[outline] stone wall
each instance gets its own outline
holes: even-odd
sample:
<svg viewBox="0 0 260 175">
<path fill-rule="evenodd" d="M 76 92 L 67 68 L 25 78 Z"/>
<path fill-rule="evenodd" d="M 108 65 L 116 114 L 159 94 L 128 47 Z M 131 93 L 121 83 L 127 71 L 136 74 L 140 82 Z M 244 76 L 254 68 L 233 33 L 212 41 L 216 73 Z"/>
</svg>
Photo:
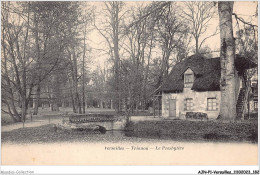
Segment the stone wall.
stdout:
<svg viewBox="0 0 260 175">
<path fill-rule="evenodd" d="M 185 119 L 185 116 L 186 112 L 200 112 L 207 113 L 210 120 L 211 119 L 215 119 L 218 117 L 220 109 L 221 94 L 220 91 L 212 91 L 200 92 L 194 91 L 189 88 L 184 88 L 184 91 L 181 93 L 163 93 L 162 96 L 162 117 L 167 118 L 169 117 L 169 99 L 176 99 L 176 117 L 178 118 Z M 207 108 L 207 98 L 216 98 L 217 102 L 217 110 L 215 111 L 208 111 Z M 186 98 L 192 98 L 193 100 L 193 106 L 192 110 L 186 111 L 184 111 L 184 102 Z"/>
</svg>

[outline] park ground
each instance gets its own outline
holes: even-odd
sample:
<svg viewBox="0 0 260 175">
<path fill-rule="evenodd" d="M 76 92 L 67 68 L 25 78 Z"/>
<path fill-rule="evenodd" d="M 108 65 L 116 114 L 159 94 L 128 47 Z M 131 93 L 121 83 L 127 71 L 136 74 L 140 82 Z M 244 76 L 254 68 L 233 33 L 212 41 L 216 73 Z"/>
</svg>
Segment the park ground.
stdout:
<svg viewBox="0 0 260 175">
<path fill-rule="evenodd" d="M 125 131 L 118 131 L 112 132 L 110 131 L 105 134 L 102 134 L 97 131 L 93 132 L 77 131 L 56 130 L 55 125 L 61 122 L 65 112 L 72 113 L 72 109 L 61 109 L 61 111 L 51 112 L 46 109 L 41 109 L 38 116 L 32 116 L 32 121 L 29 117 L 25 123 L 17 123 L 7 122 L 9 117 L 3 114 L 1 118 L 2 119 L 1 138 L 2 143 L 55 143 L 67 141 L 72 142 L 78 141 L 85 142 L 96 142 L 103 141 L 108 142 L 135 141 L 141 142 L 142 141 L 153 140 L 155 141 L 166 140 L 202 142 L 241 142 L 258 143 L 258 128 L 257 117 L 246 121 L 224 122 L 213 120 L 206 121 L 174 120 L 164 120 L 158 117 L 148 116 L 132 116 L 130 121 L 126 126 Z M 88 109 L 88 112 L 101 113 L 114 113 L 114 110 L 102 109 L 96 109 Z M 140 112 L 141 115 L 147 114 L 147 112 Z"/>
</svg>

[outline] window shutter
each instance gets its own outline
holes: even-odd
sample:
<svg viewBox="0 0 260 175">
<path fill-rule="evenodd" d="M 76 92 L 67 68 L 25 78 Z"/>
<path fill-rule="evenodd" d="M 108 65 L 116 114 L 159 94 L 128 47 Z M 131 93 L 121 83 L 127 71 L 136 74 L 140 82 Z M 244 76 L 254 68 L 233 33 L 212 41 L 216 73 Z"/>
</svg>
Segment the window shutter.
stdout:
<svg viewBox="0 0 260 175">
<path fill-rule="evenodd" d="M 185 98 L 184 103 L 184 109 L 186 112 L 187 108 L 187 100 Z"/>
</svg>

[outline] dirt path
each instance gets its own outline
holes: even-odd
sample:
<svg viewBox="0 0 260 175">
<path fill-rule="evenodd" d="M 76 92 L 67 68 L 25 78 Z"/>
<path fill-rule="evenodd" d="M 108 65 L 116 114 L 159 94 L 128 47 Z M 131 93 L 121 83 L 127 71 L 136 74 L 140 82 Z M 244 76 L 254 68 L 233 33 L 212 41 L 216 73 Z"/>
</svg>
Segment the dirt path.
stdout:
<svg viewBox="0 0 260 175">
<path fill-rule="evenodd" d="M 44 119 L 38 120 L 38 119 L 36 120 L 31 121 L 33 122 L 29 121 L 25 122 L 24 127 L 24 128 L 33 127 L 37 127 L 49 124 L 57 124 L 61 122 L 63 120 L 61 119 L 54 119 L 50 120 L 50 123 L 48 119 Z M 23 128 L 23 123 L 19 122 L 21 123 L 16 123 L 8 125 L 2 126 L 1 127 L 1 132 L 8 132 L 16 129 Z"/>
</svg>

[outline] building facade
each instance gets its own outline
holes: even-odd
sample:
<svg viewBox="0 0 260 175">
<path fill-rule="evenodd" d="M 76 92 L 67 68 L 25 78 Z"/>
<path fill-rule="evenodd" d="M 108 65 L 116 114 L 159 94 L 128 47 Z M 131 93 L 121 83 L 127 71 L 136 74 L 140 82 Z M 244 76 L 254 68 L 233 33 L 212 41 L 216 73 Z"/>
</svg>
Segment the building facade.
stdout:
<svg viewBox="0 0 260 175">
<path fill-rule="evenodd" d="M 173 68 L 165 84 L 163 84 L 161 89 L 162 93 L 162 117 L 167 118 L 177 118 L 184 119 L 187 112 L 198 112 L 207 113 L 209 119 L 215 119 L 218 117 L 220 110 L 221 97 L 220 84 L 220 58 L 206 58 L 202 56 L 198 55 L 194 55 L 181 62 L 176 64 Z M 244 75 L 245 70 L 257 65 L 252 62 L 249 66 L 240 67 L 236 65 L 239 65 L 246 61 L 250 61 L 242 57 L 237 56 L 236 60 L 235 82 L 235 87 L 238 109 L 243 104 L 239 100 L 244 99 L 244 90 L 246 86 L 246 81 Z"/>
</svg>

